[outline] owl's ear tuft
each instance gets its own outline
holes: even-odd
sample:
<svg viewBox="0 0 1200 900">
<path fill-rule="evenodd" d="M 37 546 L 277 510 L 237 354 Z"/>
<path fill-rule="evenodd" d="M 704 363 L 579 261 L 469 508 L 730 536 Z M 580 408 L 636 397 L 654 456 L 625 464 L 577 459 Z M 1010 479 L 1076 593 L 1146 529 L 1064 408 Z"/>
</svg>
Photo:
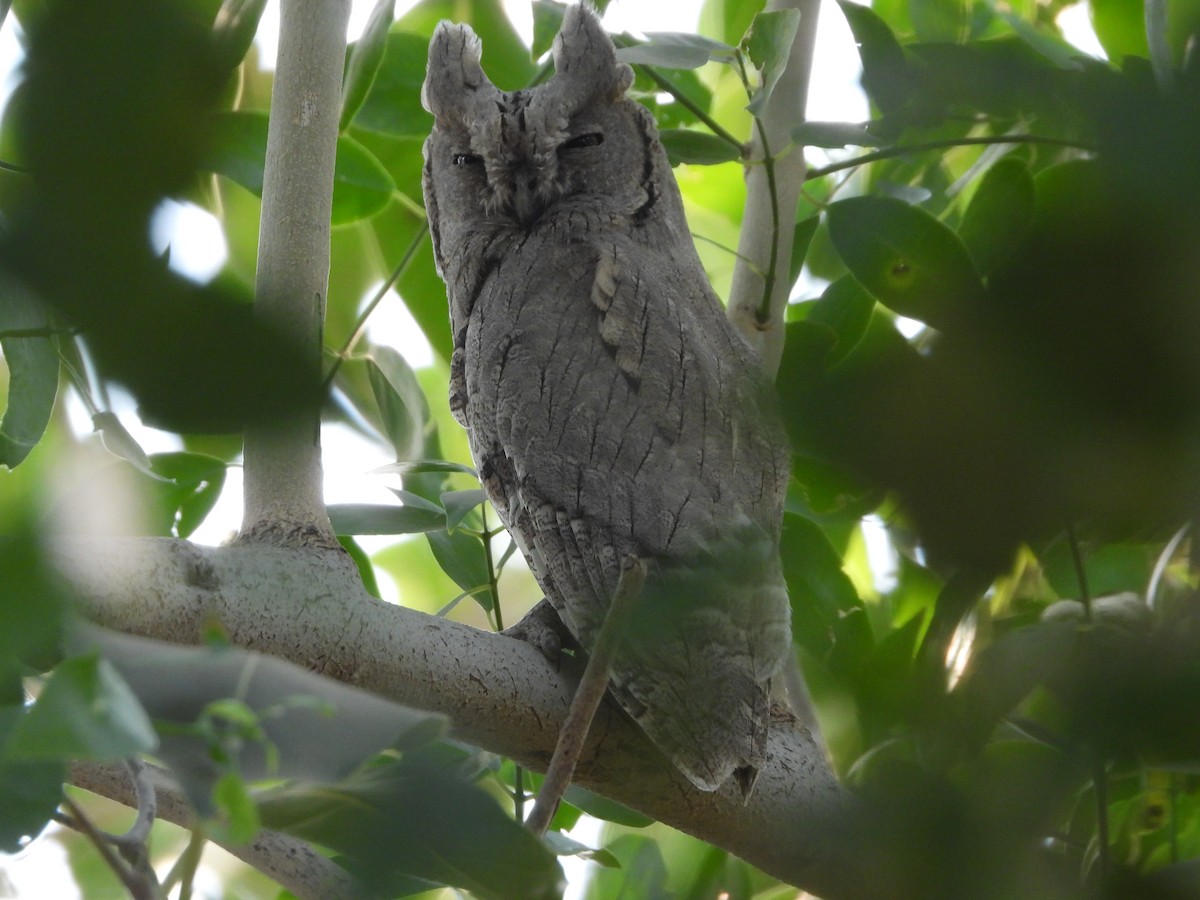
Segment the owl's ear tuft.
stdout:
<svg viewBox="0 0 1200 900">
<path fill-rule="evenodd" d="M 587 3 L 570 6 L 565 12 L 562 27 L 552 49 L 556 72 L 555 81 L 566 90 L 566 96 L 577 101 L 580 106 L 596 98 L 615 100 L 624 94 L 633 82 L 633 72 L 630 66 L 617 60 L 613 42 L 604 30 L 596 13 Z"/>
<path fill-rule="evenodd" d="M 450 117 L 461 119 L 465 111 L 473 104 L 471 99 L 481 87 L 493 88 L 481 66 L 481 41 L 469 26 L 442 21 L 437 26 L 430 44 L 426 78 L 421 91 L 422 106 L 440 122 Z"/>
</svg>

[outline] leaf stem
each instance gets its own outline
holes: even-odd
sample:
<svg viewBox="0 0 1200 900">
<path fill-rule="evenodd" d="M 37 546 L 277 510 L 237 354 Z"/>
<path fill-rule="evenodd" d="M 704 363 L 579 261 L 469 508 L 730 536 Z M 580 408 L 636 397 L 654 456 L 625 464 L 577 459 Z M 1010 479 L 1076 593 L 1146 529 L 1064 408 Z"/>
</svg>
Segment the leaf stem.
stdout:
<svg viewBox="0 0 1200 900">
<path fill-rule="evenodd" d="M 1084 621 L 1090 624 L 1092 620 L 1091 597 L 1088 582 L 1087 575 L 1080 543 L 1076 532 L 1073 523 L 1069 523 L 1065 526 L 1080 593 L 1080 600 L 1082 604 L 1084 613 Z"/>
<path fill-rule="evenodd" d="M 322 395 L 327 393 L 341 365 L 353 350 L 364 334 L 367 320 L 382 301 L 388 292 L 397 282 L 411 261 L 428 232 L 428 223 L 424 222 L 419 228 L 390 276 L 383 282 L 359 315 L 353 330 L 339 351 L 335 354 L 333 362 L 322 386 Z"/>
<path fill-rule="evenodd" d="M 712 116 L 684 94 L 668 80 L 651 67 L 644 65 L 638 65 L 639 70 L 643 72 L 663 90 L 668 93 L 682 106 L 691 113 L 718 137 L 737 148 L 740 154 L 744 155 L 746 146 L 716 121 Z"/>
</svg>

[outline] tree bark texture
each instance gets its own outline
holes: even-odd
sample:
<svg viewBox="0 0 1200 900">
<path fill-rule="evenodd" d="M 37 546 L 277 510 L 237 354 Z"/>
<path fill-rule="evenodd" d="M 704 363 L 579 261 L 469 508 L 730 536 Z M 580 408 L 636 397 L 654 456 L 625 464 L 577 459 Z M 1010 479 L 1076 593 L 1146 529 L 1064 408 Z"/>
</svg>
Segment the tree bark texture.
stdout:
<svg viewBox="0 0 1200 900">
<path fill-rule="evenodd" d="M 544 772 L 577 683 L 578 669 L 568 659 L 558 671 L 534 648 L 520 641 L 375 600 L 366 594 L 342 556 L 264 546 L 202 547 L 171 539 L 83 540 L 61 540 L 53 549 L 62 569 L 79 591 L 84 611 L 99 624 L 125 632 L 185 644 L 196 644 L 206 623 L 219 622 L 235 645 L 277 656 L 415 708 L 447 714 L 456 737 Z M 808 731 L 783 715 L 774 723 L 755 791 L 745 804 L 733 783 L 714 793 L 699 792 L 663 759 L 638 729 L 609 702 L 598 712 L 576 774 L 576 783 L 734 853 L 772 875 L 828 898 L 886 896 L 884 866 L 864 863 L 870 852 L 859 803 L 836 782 Z"/>
<path fill-rule="evenodd" d="M 273 87 L 264 179 L 255 303 L 255 315 L 308 355 L 315 370 L 320 364 L 329 268 L 333 177 L 350 0 L 283 0 L 277 69 Z M 245 442 L 245 496 L 241 539 L 296 545 L 336 545 L 323 503 L 319 411 L 315 406 L 292 418 L 246 429 Z"/>
</svg>

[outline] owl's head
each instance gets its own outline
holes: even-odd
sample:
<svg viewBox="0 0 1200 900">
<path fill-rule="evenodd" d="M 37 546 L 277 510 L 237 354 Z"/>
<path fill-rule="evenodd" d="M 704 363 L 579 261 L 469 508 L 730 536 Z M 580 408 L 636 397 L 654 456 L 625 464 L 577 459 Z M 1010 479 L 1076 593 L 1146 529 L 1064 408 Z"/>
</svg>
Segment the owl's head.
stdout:
<svg viewBox="0 0 1200 900">
<path fill-rule="evenodd" d="M 592 10 L 582 5 L 568 8 L 553 48 L 555 74 L 547 83 L 531 89 L 503 93 L 482 72 L 480 40 L 468 26 L 442 22 L 432 39 L 422 101 L 436 121 L 425 149 L 427 206 L 433 200 L 443 242 L 449 243 L 455 231 L 488 222 L 530 229 L 549 215 L 588 206 L 615 215 L 633 215 L 653 202 L 659 164 L 665 162 L 650 113 L 625 95 L 634 77 L 629 66 L 617 60 L 614 46 Z"/>
</svg>

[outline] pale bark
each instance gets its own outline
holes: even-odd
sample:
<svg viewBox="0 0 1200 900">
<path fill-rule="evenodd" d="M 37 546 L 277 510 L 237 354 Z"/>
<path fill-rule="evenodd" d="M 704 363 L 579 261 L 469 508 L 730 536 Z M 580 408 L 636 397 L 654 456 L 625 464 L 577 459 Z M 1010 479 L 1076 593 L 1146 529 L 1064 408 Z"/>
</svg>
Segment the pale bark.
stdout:
<svg viewBox="0 0 1200 900">
<path fill-rule="evenodd" d="M 255 315 L 308 356 L 314 371 L 319 368 L 329 269 L 333 176 L 350 0 L 283 0 L 277 70 L 273 86 L 264 181 L 255 300 Z M 245 496 L 241 539 L 292 545 L 336 545 L 323 502 L 318 410 L 315 406 L 278 421 L 248 426 L 245 436 Z"/>
<path fill-rule="evenodd" d="M 757 129 L 752 133 L 746 181 L 747 197 L 728 307 L 729 317 L 757 350 L 768 377 L 774 377 L 782 358 L 786 307 L 792 286 L 788 278 L 796 210 L 807 169 L 802 146 L 792 146 L 792 131 L 803 122 L 816 35 L 819 0 L 773 0 L 766 7 L 771 10 L 792 8 L 800 10 L 801 18 L 786 69 L 776 85 L 761 118 L 770 152 L 774 155 L 774 201 L 778 214 L 778 232 L 774 226 L 773 199 L 764 158 L 764 144 Z M 764 274 L 770 267 L 772 243 L 776 249 L 775 276 L 766 317 L 761 315 L 765 284 Z"/>
<path fill-rule="evenodd" d="M 217 621 L 235 644 L 289 660 L 409 706 L 449 715 L 456 737 L 543 772 L 577 684 L 577 670 L 568 662 L 556 671 L 536 649 L 519 641 L 375 600 L 365 593 L 340 555 L 258 546 L 207 548 L 172 539 L 62 540 L 54 548 L 62 569 L 78 587 L 88 616 L 107 627 L 179 643 L 197 643 L 206 624 Z M 856 800 L 836 782 L 808 731 L 783 718 L 772 728 L 767 757 L 751 799 L 745 805 L 734 783 L 713 794 L 698 791 L 660 757 L 642 734 L 612 704 L 603 704 L 576 772 L 576 783 L 732 852 L 769 873 L 829 898 L 885 896 L 884 865 L 864 865 L 863 821 Z"/>
</svg>

